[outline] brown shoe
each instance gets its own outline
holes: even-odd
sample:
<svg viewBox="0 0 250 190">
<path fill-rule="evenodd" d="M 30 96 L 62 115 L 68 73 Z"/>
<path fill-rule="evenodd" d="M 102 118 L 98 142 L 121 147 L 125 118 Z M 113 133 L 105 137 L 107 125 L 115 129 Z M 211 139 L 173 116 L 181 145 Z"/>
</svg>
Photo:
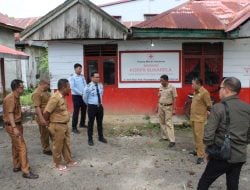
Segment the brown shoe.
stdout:
<svg viewBox="0 0 250 190">
<path fill-rule="evenodd" d="M 31 179 L 35 179 L 39 178 L 39 175 L 35 174 L 30 171 L 29 173 L 23 173 L 23 177 L 26 178 Z"/>
<path fill-rule="evenodd" d="M 21 170 L 20 166 L 19 168 L 13 168 L 13 172 L 17 172 L 21 171 Z"/>
</svg>

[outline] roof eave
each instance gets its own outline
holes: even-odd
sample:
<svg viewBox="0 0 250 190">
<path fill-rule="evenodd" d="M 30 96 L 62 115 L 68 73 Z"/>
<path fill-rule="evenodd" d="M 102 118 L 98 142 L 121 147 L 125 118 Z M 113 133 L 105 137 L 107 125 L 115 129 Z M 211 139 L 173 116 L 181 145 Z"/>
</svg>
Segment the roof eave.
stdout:
<svg viewBox="0 0 250 190">
<path fill-rule="evenodd" d="M 25 29 L 23 29 L 19 27 L 9 25 L 3 24 L 5 23 L 0 23 L 0 27 L 3 27 L 14 31 L 15 32 L 20 32 L 24 30 Z"/>
<path fill-rule="evenodd" d="M 131 29 L 132 31 L 131 39 L 150 38 L 162 39 L 163 38 L 189 38 L 196 39 L 194 38 L 201 39 L 227 39 L 228 37 L 224 30 L 213 30 L 193 29 L 176 29 L 156 28 L 149 28 L 145 29 L 132 27 Z"/>
</svg>

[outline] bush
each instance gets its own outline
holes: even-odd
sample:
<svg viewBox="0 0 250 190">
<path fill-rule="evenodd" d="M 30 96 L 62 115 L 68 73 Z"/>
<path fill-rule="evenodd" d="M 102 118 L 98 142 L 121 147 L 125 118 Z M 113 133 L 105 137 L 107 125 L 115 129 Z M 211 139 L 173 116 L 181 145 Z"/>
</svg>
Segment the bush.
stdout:
<svg viewBox="0 0 250 190">
<path fill-rule="evenodd" d="M 21 103 L 21 105 L 32 105 L 32 101 L 31 97 L 32 95 L 33 89 L 29 88 L 27 90 L 26 88 L 23 94 L 20 99 Z"/>
</svg>

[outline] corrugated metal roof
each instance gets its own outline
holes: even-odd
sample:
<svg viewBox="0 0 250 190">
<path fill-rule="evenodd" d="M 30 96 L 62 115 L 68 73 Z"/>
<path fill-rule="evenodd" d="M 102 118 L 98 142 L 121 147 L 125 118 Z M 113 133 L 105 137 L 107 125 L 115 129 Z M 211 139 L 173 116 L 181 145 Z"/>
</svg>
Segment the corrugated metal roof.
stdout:
<svg viewBox="0 0 250 190">
<path fill-rule="evenodd" d="M 181 5 L 175 8 L 160 14 L 160 15 L 154 17 L 135 26 L 135 28 L 155 28 L 178 29 L 186 29 L 219 30 L 226 30 L 232 21 L 236 19 L 237 20 L 233 22 L 238 24 L 237 19 L 237 14 L 242 11 L 249 8 L 250 4 L 250 0 L 199 0 L 194 0 L 187 3 Z M 238 16 L 238 19 L 242 19 L 242 16 Z"/>
<path fill-rule="evenodd" d="M 30 18 L 15 18 L 14 21 L 16 25 L 17 26 L 24 29 L 31 25 L 39 19 L 41 17 L 32 17 Z"/>
<path fill-rule="evenodd" d="M 125 21 L 120 23 L 122 23 L 122 24 L 128 28 L 132 27 L 142 22 L 143 21 Z"/>
<path fill-rule="evenodd" d="M 0 57 L 4 57 L 5 59 L 5 57 L 18 58 L 23 58 L 27 59 L 29 56 L 29 55 L 23 52 L 19 51 L 16 50 L 3 45 L 0 45 Z"/>
<path fill-rule="evenodd" d="M 243 22 L 247 21 L 250 17 L 250 5 L 248 5 L 248 7 L 240 11 L 236 14 L 234 18 L 230 23 L 226 29 L 226 32 L 232 31 L 233 30 L 243 23 Z"/>
<path fill-rule="evenodd" d="M 16 26 L 16 24 L 14 20 L 14 18 L 11 18 L 6 15 L 5 15 L 1 13 L 0 14 L 0 24 L 5 26 L 6 27 L 10 28 L 14 30 L 21 31 L 22 29 L 20 27 Z"/>
<path fill-rule="evenodd" d="M 19 30 L 17 31 L 21 31 L 29 26 L 39 19 L 39 17 L 25 18 L 18 18 L 10 17 L 1 13 L 0 14 L 0 24 L 2 24 L 6 26 L 6 27 L 10 27 Z"/>
</svg>

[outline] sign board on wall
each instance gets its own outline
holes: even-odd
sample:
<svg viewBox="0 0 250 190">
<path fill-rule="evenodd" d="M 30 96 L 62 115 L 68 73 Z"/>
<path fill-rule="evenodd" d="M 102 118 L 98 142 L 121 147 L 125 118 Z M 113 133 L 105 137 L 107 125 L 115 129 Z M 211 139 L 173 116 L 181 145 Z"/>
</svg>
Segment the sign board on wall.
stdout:
<svg viewBox="0 0 250 190">
<path fill-rule="evenodd" d="M 121 51 L 120 54 L 120 82 L 126 82 L 124 83 L 131 82 L 158 82 L 161 75 L 165 74 L 169 76 L 169 81 L 174 82 L 180 82 L 180 51 Z"/>
</svg>

